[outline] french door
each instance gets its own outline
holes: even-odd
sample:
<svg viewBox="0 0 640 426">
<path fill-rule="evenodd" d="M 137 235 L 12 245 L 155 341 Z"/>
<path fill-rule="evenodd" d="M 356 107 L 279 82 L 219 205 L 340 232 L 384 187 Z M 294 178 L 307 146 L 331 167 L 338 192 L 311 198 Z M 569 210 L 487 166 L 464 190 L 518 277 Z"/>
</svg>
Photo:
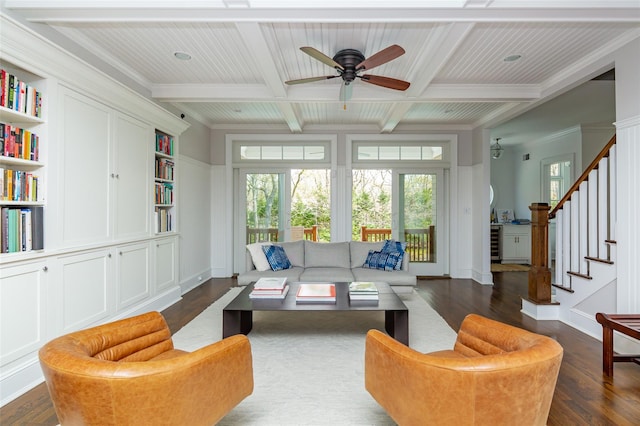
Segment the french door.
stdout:
<svg viewBox="0 0 640 426">
<path fill-rule="evenodd" d="M 268 241 L 287 241 L 290 224 L 290 190 L 291 182 L 286 171 L 270 170 L 268 171 L 241 171 L 240 175 L 239 202 L 239 224 L 245 224 L 240 229 L 240 240 L 247 244 Z"/>
<path fill-rule="evenodd" d="M 247 244 L 267 241 L 280 242 L 304 239 L 315 241 L 331 241 L 331 171 L 327 169 L 240 169 L 236 183 L 238 197 L 235 209 L 235 221 L 236 233 L 235 248 L 236 270 L 244 266 L 244 249 Z"/>
<path fill-rule="evenodd" d="M 381 169 L 353 169 L 352 174 L 352 236 L 353 240 L 379 241 L 391 238 L 408 243 L 406 251 L 411 260 L 411 272 L 417 275 L 444 275 L 447 269 L 448 261 L 445 237 L 448 233 L 445 208 L 444 173 L 442 169 L 427 170 Z"/>
<path fill-rule="evenodd" d="M 445 219 L 444 173 L 442 169 L 426 171 L 410 171 L 394 170 L 394 189 L 392 199 L 393 206 L 392 213 L 392 225 L 393 233 L 397 238 L 407 243 L 406 251 L 410 256 L 412 273 L 419 275 L 428 275 L 439 276 L 444 275 L 448 259 L 444 236 L 448 232 Z"/>
</svg>

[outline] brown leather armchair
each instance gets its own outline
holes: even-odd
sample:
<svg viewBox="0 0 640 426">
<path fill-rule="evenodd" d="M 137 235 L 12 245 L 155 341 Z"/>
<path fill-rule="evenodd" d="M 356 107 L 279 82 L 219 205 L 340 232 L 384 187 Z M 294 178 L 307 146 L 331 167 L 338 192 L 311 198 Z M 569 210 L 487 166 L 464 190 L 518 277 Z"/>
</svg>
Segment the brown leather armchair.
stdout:
<svg viewBox="0 0 640 426">
<path fill-rule="evenodd" d="M 463 321 L 453 349 L 425 354 L 417 352 L 377 330 L 369 331 L 366 338 L 365 361 L 365 388 L 399 425 L 520 425 L 542 425 L 546 424 L 564 350 L 555 340 L 470 313 Z"/>
<path fill-rule="evenodd" d="M 174 349 L 170 331 L 162 315 L 156 311 L 62 336 L 46 344 L 39 352 L 40 361 L 58 419 L 63 426 L 80 425 L 213 425 L 253 391 L 253 377 L 251 347 L 245 335 L 232 336 L 192 352 Z"/>
</svg>

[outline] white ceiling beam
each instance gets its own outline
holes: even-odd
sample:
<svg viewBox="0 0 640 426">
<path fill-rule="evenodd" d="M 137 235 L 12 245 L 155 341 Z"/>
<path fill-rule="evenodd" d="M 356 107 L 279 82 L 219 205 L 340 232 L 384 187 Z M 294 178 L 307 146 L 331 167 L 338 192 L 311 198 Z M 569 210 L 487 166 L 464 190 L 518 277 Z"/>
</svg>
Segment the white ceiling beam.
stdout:
<svg viewBox="0 0 640 426">
<path fill-rule="evenodd" d="M 283 98 L 275 98 L 270 87 L 260 84 L 235 85 L 215 84 L 204 85 L 198 84 L 162 84 L 152 86 L 152 97 L 160 101 L 173 102 L 246 102 L 252 101 L 265 102 L 339 102 L 339 85 L 332 87 L 328 84 L 313 85 L 313 84 L 288 87 L 287 96 Z M 409 97 L 402 92 L 381 88 L 363 83 L 354 88 L 353 95 L 349 102 L 381 102 L 390 103 L 439 102 L 497 102 L 530 101 L 541 97 L 541 88 L 537 85 L 470 84 L 433 84 L 419 96 Z"/>
<path fill-rule="evenodd" d="M 453 24 L 437 27 L 432 32 L 433 36 L 424 44 L 422 49 L 413 56 L 421 59 L 414 62 L 408 74 L 411 84 L 409 88 L 406 92 L 407 97 L 411 98 L 415 98 L 421 95 L 430 84 L 433 79 L 449 58 L 455 51 L 457 47 L 466 37 L 475 24 L 461 23 Z M 392 132 L 402 119 L 404 115 L 410 109 L 410 105 L 405 105 L 401 108 L 393 109 L 390 115 L 381 123 L 382 132 Z"/>
<path fill-rule="evenodd" d="M 283 99 L 287 97 L 287 92 L 284 84 L 280 77 L 277 67 L 271 55 L 265 53 L 271 51 L 265 39 L 259 24 L 251 22 L 236 23 L 236 27 L 243 40 L 248 50 L 246 54 L 252 57 L 256 62 L 260 71 L 260 74 L 268 88 L 276 99 Z M 289 104 L 280 103 L 279 107 L 287 124 L 292 132 L 302 132 L 302 124 L 293 106 Z"/>
<path fill-rule="evenodd" d="M 5 0 L 4 8 L 18 12 L 27 19 L 34 22 L 58 23 L 69 22 L 271 22 L 313 22 L 336 23 L 378 22 L 591 22 L 640 22 L 637 0 L 588 1 L 588 6 L 568 1 L 542 2 L 539 7 L 534 1 L 522 6 L 522 2 L 501 2 L 496 7 L 493 2 L 485 7 L 475 5 L 467 7 L 453 3 L 453 7 L 442 7 L 444 2 L 424 2 L 409 4 L 402 8 L 398 1 L 379 7 L 375 5 L 344 1 L 337 5 L 306 7 L 298 1 L 287 6 L 265 3 L 249 7 L 228 7 L 222 2 L 188 1 L 180 2 L 156 1 L 152 2 L 130 1 L 54 1 Z"/>
<path fill-rule="evenodd" d="M 381 133 L 391 133 L 401 121 L 404 117 L 406 113 L 410 110 L 414 103 L 410 103 L 406 103 L 394 104 L 389 113 L 380 123 Z"/>
<path fill-rule="evenodd" d="M 420 96 L 429 85 L 438 72 L 446 63 L 473 28 L 475 24 L 451 24 L 434 29 L 433 34 L 425 45 L 422 51 L 415 55 L 416 58 L 421 58 L 421 60 L 414 63 L 410 72 L 411 86 L 408 91 L 409 96 Z"/>
</svg>

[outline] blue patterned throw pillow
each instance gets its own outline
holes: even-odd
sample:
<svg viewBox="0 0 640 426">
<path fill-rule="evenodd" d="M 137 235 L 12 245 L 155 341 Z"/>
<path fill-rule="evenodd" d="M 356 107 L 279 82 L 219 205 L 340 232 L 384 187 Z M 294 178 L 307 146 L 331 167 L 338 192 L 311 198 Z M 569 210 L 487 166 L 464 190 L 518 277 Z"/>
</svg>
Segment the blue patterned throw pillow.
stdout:
<svg viewBox="0 0 640 426">
<path fill-rule="evenodd" d="M 262 249 L 270 265 L 272 270 L 275 271 L 291 268 L 291 264 L 284 250 L 281 246 L 271 245 L 263 245 Z"/>
<path fill-rule="evenodd" d="M 394 252 L 386 253 L 380 251 L 376 251 L 370 250 L 366 260 L 362 267 L 371 269 L 375 269 L 389 271 L 393 271 L 398 259 L 402 260 L 402 254 L 398 252 Z"/>
<path fill-rule="evenodd" d="M 388 257 L 387 257 L 384 270 L 388 271 L 399 270 L 401 269 L 404 253 L 398 252 L 399 251 L 395 251 L 387 253 Z"/>
<path fill-rule="evenodd" d="M 381 252 L 386 253 L 399 253 L 399 257 L 393 257 L 397 260 L 393 268 L 395 270 L 401 270 L 402 266 L 403 259 L 405 252 L 407 244 L 406 242 L 402 242 L 394 240 L 386 240 Z"/>
</svg>

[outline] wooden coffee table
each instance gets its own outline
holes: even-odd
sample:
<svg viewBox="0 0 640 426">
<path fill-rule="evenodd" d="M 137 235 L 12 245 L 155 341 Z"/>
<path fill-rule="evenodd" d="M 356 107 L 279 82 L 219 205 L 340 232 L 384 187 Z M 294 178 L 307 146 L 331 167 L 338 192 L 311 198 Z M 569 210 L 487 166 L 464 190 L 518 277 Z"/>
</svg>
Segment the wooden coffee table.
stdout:
<svg viewBox="0 0 640 426">
<path fill-rule="evenodd" d="M 296 303 L 296 294 L 300 283 L 292 282 L 288 293 L 284 299 L 250 299 L 249 295 L 253 288 L 253 284 L 248 284 L 244 290 L 223 309 L 223 338 L 238 334 L 248 334 L 253 326 L 253 311 L 385 311 L 385 329 L 389 335 L 405 345 L 409 345 L 409 311 L 407 307 L 386 282 L 376 282 L 379 293 L 379 301 L 350 301 L 348 294 L 348 282 L 336 282 L 336 303 Z"/>
</svg>

